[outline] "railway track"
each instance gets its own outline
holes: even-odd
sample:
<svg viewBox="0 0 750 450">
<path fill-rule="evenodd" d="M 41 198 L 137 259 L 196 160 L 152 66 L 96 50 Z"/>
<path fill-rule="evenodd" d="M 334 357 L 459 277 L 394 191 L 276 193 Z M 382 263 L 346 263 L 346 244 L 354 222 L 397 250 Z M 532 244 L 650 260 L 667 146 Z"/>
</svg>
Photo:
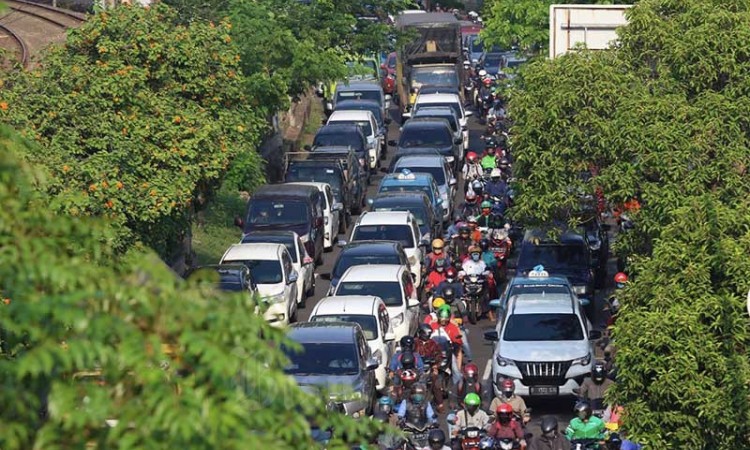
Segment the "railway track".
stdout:
<svg viewBox="0 0 750 450">
<path fill-rule="evenodd" d="M 85 16 L 82 14 L 24 0 L 3 0 L 7 7 L 6 13 L 0 19 L 0 46 L 14 52 L 24 68 L 28 67 L 32 60 L 32 56 L 50 44 L 64 41 L 67 29 L 79 26 L 85 20 Z"/>
</svg>

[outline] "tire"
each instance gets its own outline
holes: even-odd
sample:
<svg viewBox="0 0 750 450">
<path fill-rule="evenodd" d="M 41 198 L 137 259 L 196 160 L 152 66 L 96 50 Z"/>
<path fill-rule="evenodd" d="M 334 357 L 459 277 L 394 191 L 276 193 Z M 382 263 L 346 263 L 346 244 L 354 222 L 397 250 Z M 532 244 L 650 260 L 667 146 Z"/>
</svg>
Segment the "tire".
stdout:
<svg viewBox="0 0 750 450">
<path fill-rule="evenodd" d="M 476 324 L 478 319 L 477 309 L 477 305 L 473 305 L 469 307 L 468 316 L 469 314 L 469 320 L 471 324 Z"/>
</svg>

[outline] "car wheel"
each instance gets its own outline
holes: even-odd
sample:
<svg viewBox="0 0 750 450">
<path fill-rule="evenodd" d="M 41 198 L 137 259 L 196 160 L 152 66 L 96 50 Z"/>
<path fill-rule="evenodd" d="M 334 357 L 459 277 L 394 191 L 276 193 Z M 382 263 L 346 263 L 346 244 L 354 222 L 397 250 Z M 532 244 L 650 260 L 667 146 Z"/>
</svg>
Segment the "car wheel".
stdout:
<svg viewBox="0 0 750 450">
<path fill-rule="evenodd" d="M 293 323 L 297 322 L 298 318 L 298 307 L 295 303 L 295 305 L 293 305 L 293 311 L 289 318 L 289 323 Z"/>
<path fill-rule="evenodd" d="M 306 298 L 314 296 L 315 290 L 315 277 L 314 275 L 310 286 L 308 290 L 303 297 L 302 301 L 300 303 L 300 308 L 304 308 L 306 304 Z"/>
</svg>

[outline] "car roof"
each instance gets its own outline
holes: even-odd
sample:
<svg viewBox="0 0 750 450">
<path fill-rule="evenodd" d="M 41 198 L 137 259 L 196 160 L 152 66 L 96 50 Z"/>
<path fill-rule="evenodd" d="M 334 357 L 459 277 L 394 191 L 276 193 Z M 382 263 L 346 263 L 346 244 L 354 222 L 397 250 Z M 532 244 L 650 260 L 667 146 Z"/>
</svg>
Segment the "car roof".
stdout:
<svg viewBox="0 0 750 450">
<path fill-rule="evenodd" d="M 433 124 L 437 127 L 441 127 L 444 125 L 450 128 L 450 123 L 447 118 L 433 117 L 415 117 L 408 120 L 404 126 L 405 127 L 413 128 L 416 125 L 422 125 L 420 124 L 431 125 Z"/>
<path fill-rule="evenodd" d="M 450 106 L 440 105 L 434 105 L 426 104 L 419 107 L 411 118 L 417 118 L 421 116 L 440 115 L 446 115 L 457 116 L 456 112 Z"/>
<path fill-rule="evenodd" d="M 359 80 L 346 83 L 338 83 L 336 87 L 337 91 L 346 91 L 369 90 L 378 90 L 382 91 L 382 88 L 379 83 L 375 80 Z"/>
<path fill-rule="evenodd" d="M 354 124 L 350 123 L 330 123 L 332 124 L 327 124 L 318 129 L 315 135 L 322 134 L 336 133 L 347 132 L 354 132 L 361 133 L 361 129 L 359 125 Z"/>
<path fill-rule="evenodd" d="M 373 115 L 370 111 L 366 110 L 334 110 L 328 120 L 330 124 L 332 122 L 343 121 L 366 121 L 370 119 Z"/>
<path fill-rule="evenodd" d="M 251 198 L 264 197 L 279 197 L 283 196 L 287 197 L 292 196 L 308 196 L 312 193 L 318 192 L 316 191 L 318 190 L 310 186 L 297 185 L 289 183 L 285 183 L 281 184 L 273 184 L 260 186 L 252 194 Z"/>
<path fill-rule="evenodd" d="M 344 295 L 340 296 L 331 296 L 322 298 L 316 305 L 314 311 L 313 316 L 320 315 L 347 314 L 376 315 L 378 313 L 377 306 L 384 301 L 379 297 L 371 295 Z"/>
<path fill-rule="evenodd" d="M 285 184 L 294 184 L 304 186 L 311 186 L 317 189 L 321 192 L 325 192 L 325 187 L 327 186 L 331 187 L 329 183 L 321 182 L 290 182 Z"/>
<path fill-rule="evenodd" d="M 290 230 L 257 230 L 244 234 L 243 239 L 247 237 L 268 238 L 272 238 L 276 237 L 279 238 L 283 237 L 289 239 L 295 239 L 300 236 L 294 231 Z"/>
<path fill-rule="evenodd" d="M 399 166 L 410 165 L 415 165 L 429 167 L 445 167 L 445 159 L 442 155 L 436 154 L 438 155 L 407 155 L 399 158 L 395 165 L 396 170 Z"/>
<path fill-rule="evenodd" d="M 418 95 L 417 99 L 415 103 L 417 104 L 424 103 L 439 103 L 456 102 L 460 102 L 460 98 L 457 94 L 443 93 L 429 93 L 431 94 Z"/>
<path fill-rule="evenodd" d="M 559 277 L 537 277 L 519 276 L 515 276 L 511 281 L 511 286 L 522 285 L 560 285 L 571 286 L 567 278 Z"/>
<path fill-rule="evenodd" d="M 285 245 L 276 243 L 246 243 L 244 244 L 234 244 L 229 247 L 222 258 L 222 261 L 227 260 L 278 260 L 280 253 L 286 251 Z"/>
<path fill-rule="evenodd" d="M 358 220 L 357 225 L 363 225 L 367 226 L 372 225 L 393 225 L 410 224 L 413 217 L 409 211 L 369 211 L 362 214 Z"/>
<path fill-rule="evenodd" d="M 354 344 L 356 334 L 361 327 L 357 324 L 346 322 L 298 322 L 290 325 L 288 337 L 292 340 L 301 343 L 337 343 L 348 342 Z"/>
<path fill-rule="evenodd" d="M 382 181 L 383 183 L 387 182 L 390 184 L 398 184 L 398 182 L 404 182 L 406 181 L 413 182 L 416 184 L 431 184 L 435 180 L 431 174 L 418 172 L 412 172 L 412 175 L 414 175 L 414 179 L 410 180 L 406 180 L 399 178 L 400 173 L 393 173 L 387 174 L 383 177 Z"/>
<path fill-rule="evenodd" d="M 358 265 L 350 267 L 342 276 L 340 280 L 339 285 L 343 282 L 381 281 L 396 281 L 400 282 L 400 274 L 407 269 L 403 265 L 387 264 L 377 265 Z"/>
<path fill-rule="evenodd" d="M 398 250 L 401 244 L 397 241 L 379 240 L 370 240 L 366 241 L 357 241 L 349 243 L 341 249 L 341 254 L 345 253 L 350 255 L 365 254 L 389 254 L 394 252 L 394 251 L 398 253 Z"/>
<path fill-rule="evenodd" d="M 531 299 L 514 296 L 510 301 L 509 308 L 512 314 L 574 314 L 578 315 L 578 311 L 575 305 L 575 299 L 567 295 L 559 295 L 558 298 Z"/>
</svg>

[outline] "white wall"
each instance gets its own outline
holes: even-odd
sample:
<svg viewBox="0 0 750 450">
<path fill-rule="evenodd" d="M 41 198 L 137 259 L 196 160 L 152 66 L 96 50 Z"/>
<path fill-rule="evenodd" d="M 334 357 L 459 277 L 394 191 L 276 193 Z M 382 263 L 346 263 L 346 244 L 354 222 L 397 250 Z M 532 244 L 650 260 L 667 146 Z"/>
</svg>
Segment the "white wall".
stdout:
<svg viewBox="0 0 750 450">
<path fill-rule="evenodd" d="M 567 52 L 578 44 L 583 43 L 588 49 L 605 49 L 609 47 L 611 42 L 616 39 L 616 28 L 626 24 L 625 11 L 633 5 L 586 5 L 564 4 L 564 5 L 550 5 L 550 32 L 549 57 L 552 59 Z"/>
</svg>

